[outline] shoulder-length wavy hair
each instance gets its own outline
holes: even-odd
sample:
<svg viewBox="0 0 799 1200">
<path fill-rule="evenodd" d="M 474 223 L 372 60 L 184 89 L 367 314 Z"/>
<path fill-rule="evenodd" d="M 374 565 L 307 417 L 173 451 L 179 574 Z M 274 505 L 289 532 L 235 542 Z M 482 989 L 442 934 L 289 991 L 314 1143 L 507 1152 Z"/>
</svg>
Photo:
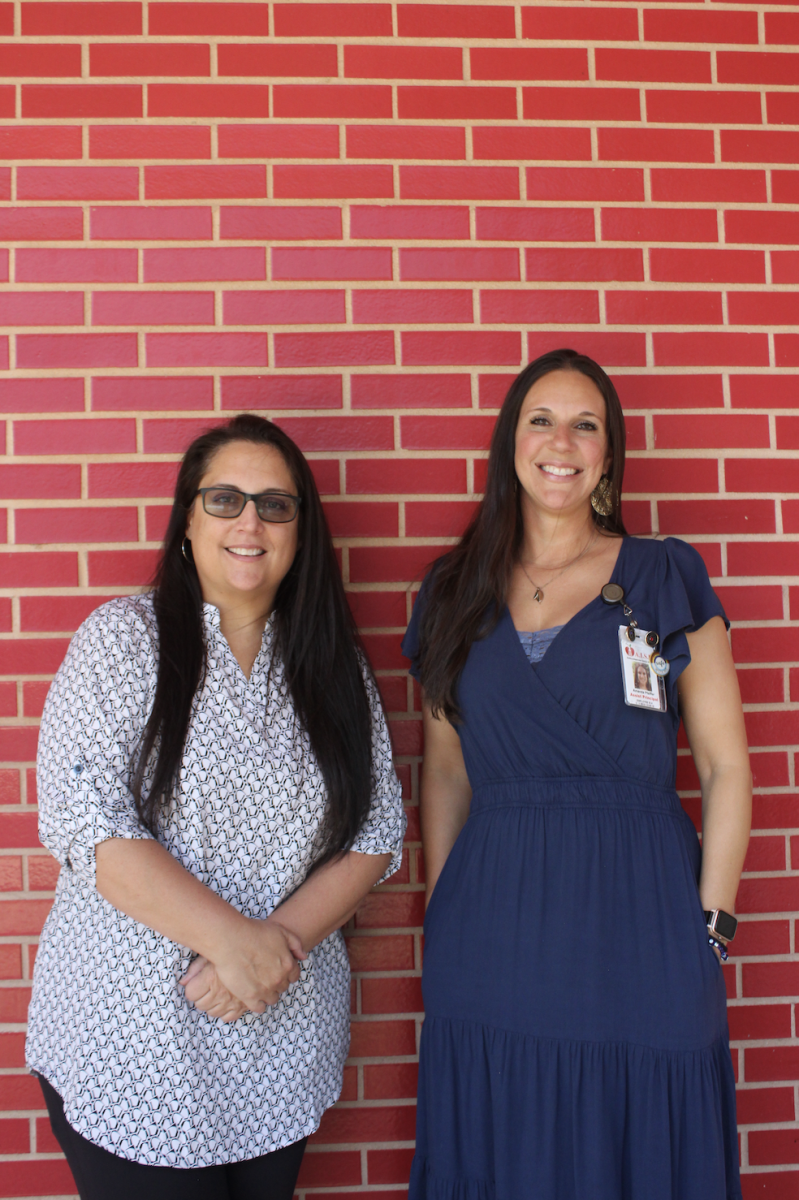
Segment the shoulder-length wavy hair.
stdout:
<svg viewBox="0 0 799 1200">
<path fill-rule="evenodd" d="M 592 359 L 568 348 L 543 354 L 528 365 L 512 383 L 501 408 L 491 441 L 484 499 L 459 543 L 435 563 L 426 592 L 426 601 L 420 627 L 420 650 L 418 664 L 426 695 L 434 713 L 458 722 L 457 684 L 473 642 L 493 629 L 506 603 L 513 568 L 519 554 L 523 536 L 523 521 L 514 463 L 516 432 L 522 404 L 531 387 L 542 377 L 554 371 L 576 371 L 592 380 L 605 401 L 607 435 L 611 464 L 607 474 L 611 512 L 604 517 L 591 510 L 595 524 L 604 534 L 626 536 L 621 514 L 621 494 L 625 457 L 625 427 L 621 405 L 614 385 L 603 369 Z"/>
<path fill-rule="evenodd" d="M 276 650 L 281 659 L 297 715 L 308 736 L 326 784 L 328 802 L 316 866 L 350 849 L 370 806 L 372 767 L 372 720 L 354 623 L 345 596 L 333 546 L 312 472 L 298 447 L 279 427 L 255 415 L 242 415 L 199 436 L 188 448 L 181 465 L 160 563 L 156 571 L 153 597 L 159 637 L 157 683 L 153 708 L 143 733 L 132 774 L 132 789 L 140 819 L 154 833 L 163 810 L 175 800 L 179 773 L 194 702 L 205 681 L 206 653 L 200 581 L 192 561 L 181 554 L 188 513 L 215 454 L 229 443 L 246 442 L 276 449 L 284 459 L 300 498 L 298 548 L 292 565 L 279 586 L 274 603 Z"/>
</svg>

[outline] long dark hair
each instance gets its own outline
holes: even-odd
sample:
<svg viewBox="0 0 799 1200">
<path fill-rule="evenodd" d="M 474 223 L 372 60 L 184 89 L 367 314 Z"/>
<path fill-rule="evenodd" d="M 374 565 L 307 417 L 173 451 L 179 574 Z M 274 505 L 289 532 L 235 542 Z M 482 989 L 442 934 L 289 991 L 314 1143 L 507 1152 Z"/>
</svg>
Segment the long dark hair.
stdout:
<svg viewBox="0 0 799 1200">
<path fill-rule="evenodd" d="M 182 554 L 187 515 L 213 457 L 222 447 L 238 440 L 274 448 L 282 455 L 300 497 L 298 551 L 275 596 L 275 644 L 298 717 L 309 738 L 326 785 L 328 802 L 315 866 L 343 853 L 351 846 L 368 812 L 371 793 L 372 757 L 372 721 L 354 625 L 346 598 L 325 516 L 311 470 L 298 447 L 279 427 L 255 415 L 242 415 L 201 435 L 189 446 L 181 465 L 153 595 L 159 637 L 157 683 L 153 708 L 145 728 L 133 772 L 132 789 L 140 819 L 154 833 L 161 813 L 173 801 L 194 701 L 205 680 L 206 654 L 200 581 L 192 561 Z M 145 796 L 145 776 L 151 777 Z"/>
<path fill-rule="evenodd" d="M 621 514 L 621 494 L 625 456 L 625 425 L 621 406 L 615 387 L 603 369 L 590 358 L 567 348 L 539 356 L 517 376 L 506 395 L 492 435 L 484 499 L 458 545 L 438 560 L 431 573 L 420 630 L 419 668 L 426 695 L 434 713 L 458 721 L 457 684 L 473 642 L 493 629 L 506 602 L 513 569 L 523 539 L 523 522 L 514 464 L 516 431 L 522 404 L 531 387 L 544 376 L 555 371 L 578 371 L 594 382 L 605 401 L 608 450 L 613 459 L 607 474 L 611 513 L 604 517 L 591 510 L 596 526 L 605 534 L 626 536 Z"/>
</svg>

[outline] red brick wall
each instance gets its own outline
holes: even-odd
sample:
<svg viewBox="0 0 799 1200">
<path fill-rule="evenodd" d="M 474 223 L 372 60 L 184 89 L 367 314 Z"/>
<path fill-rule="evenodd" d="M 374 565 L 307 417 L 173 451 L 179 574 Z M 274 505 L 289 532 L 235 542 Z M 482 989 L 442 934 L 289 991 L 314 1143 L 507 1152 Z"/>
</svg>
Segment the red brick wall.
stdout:
<svg viewBox="0 0 799 1200">
<path fill-rule="evenodd" d="M 739 898 L 743 927 L 727 974 L 747 1199 L 786 1200 L 799 1192 L 796 912 L 799 907 L 799 807 L 794 746 L 799 740 L 799 331 L 799 5 L 635 2 L 522 4 L 0 2 L 0 261 L 0 576 L 0 992 L 0 1196 L 74 1195 L 21 1056 L 35 939 L 51 899 L 55 866 L 37 843 L 33 768 L 38 714 L 71 632 L 96 603 L 144 584 L 152 570 L 179 454 L 197 429 L 244 408 L 278 419 L 314 461 L 356 612 L 384 688 L 412 818 L 404 871 L 365 903 L 352 931 L 355 1025 L 343 1100 L 325 1119 L 303 1166 L 301 1196 L 335 1185 L 341 1197 L 404 1197 L 413 1137 L 414 1052 L 420 1023 L 421 862 L 415 813 L 420 723 L 398 648 L 413 579 L 463 525 L 480 491 L 490 427 L 508 379 L 540 351 L 567 344 L 594 355 L 613 372 L 629 419 L 628 521 L 634 531 L 681 535 L 699 547 L 731 617 L 756 776 L 755 831 Z M 693 764 L 684 750 L 679 778 L 692 816 L 699 808 Z"/>
</svg>

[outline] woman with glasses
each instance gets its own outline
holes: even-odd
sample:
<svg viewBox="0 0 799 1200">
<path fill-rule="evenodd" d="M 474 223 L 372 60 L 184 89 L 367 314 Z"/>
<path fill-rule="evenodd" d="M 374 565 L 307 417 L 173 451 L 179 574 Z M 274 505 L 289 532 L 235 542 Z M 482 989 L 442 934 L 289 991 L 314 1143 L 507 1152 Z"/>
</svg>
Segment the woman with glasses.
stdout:
<svg viewBox="0 0 799 1200">
<path fill-rule="evenodd" d="M 39 1075 L 53 1127 L 85 1200 L 290 1200 L 308 1136 L 340 1093 L 349 1029 L 349 967 L 340 929 L 372 886 L 398 867 L 405 819 L 387 729 L 373 678 L 359 649 L 313 476 L 299 449 L 278 427 L 256 416 L 241 416 L 195 440 L 183 459 L 155 586 L 150 594 L 111 601 L 97 609 L 78 631 L 49 693 L 42 722 L 38 769 L 41 839 L 63 866 L 37 956 L 27 1049 L 28 1065 Z"/>
<path fill-rule="evenodd" d="M 740 1200 L 734 1089 L 720 958 L 735 931 L 734 902 L 748 840 L 751 788 L 743 715 L 722 611 L 699 553 L 681 540 L 626 537 L 620 502 L 624 462 L 624 419 L 614 384 L 593 360 L 565 349 L 542 356 L 522 371 L 508 392 L 493 434 L 484 500 L 460 543 L 435 563 L 419 595 L 404 646 L 424 693 L 425 754 L 420 802 L 429 902 L 426 919 L 417 1145 L 408 1200 Z M 703 849 L 675 791 L 678 728 L 683 718 L 703 797 Z"/>
</svg>

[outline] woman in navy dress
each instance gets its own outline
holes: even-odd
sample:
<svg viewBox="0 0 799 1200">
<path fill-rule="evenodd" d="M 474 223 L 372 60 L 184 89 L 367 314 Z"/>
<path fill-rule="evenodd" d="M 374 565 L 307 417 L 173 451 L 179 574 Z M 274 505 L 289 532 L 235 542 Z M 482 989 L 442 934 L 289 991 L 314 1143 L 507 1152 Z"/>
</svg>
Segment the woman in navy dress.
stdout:
<svg viewBox="0 0 799 1200">
<path fill-rule="evenodd" d="M 751 785 L 741 705 L 721 607 L 699 553 L 681 541 L 626 537 L 620 511 L 625 426 L 614 386 L 596 362 L 570 351 L 556 351 L 529 364 L 509 390 L 492 440 L 485 499 L 460 544 L 439 560 L 424 583 L 403 648 L 423 686 L 426 747 L 421 800 L 428 887 L 418 1133 L 409 1200 L 740 1200 L 734 1090 L 721 965 L 749 832 Z M 683 718 L 703 796 L 703 849 L 675 791 L 677 729 Z M 647 664 L 650 687 L 632 665 L 625 653 Z"/>
</svg>

